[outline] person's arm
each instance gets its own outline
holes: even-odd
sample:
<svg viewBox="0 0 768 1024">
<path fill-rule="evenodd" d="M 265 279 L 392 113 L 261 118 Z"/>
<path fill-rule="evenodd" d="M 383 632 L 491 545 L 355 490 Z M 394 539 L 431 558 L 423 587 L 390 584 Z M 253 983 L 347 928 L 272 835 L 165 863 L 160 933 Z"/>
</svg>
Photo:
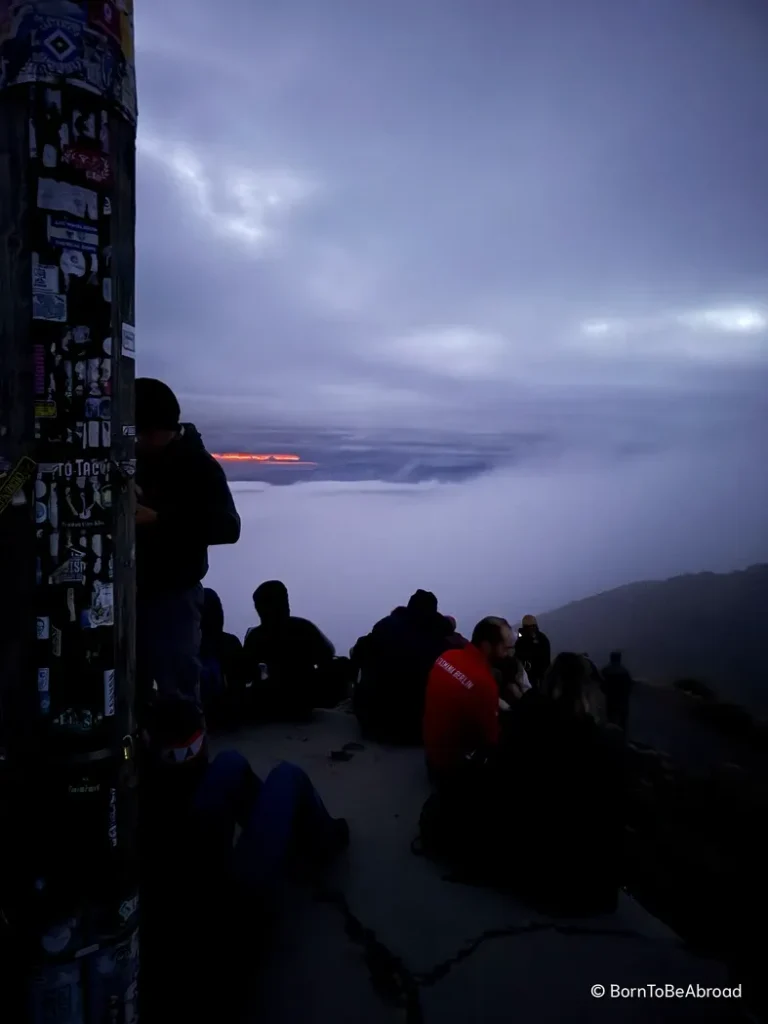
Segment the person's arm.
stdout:
<svg viewBox="0 0 768 1024">
<path fill-rule="evenodd" d="M 318 665 L 326 663 L 334 658 L 336 653 L 334 645 L 330 641 L 315 624 L 307 620 L 307 637 L 308 647 L 312 654 L 312 663 Z"/>
<path fill-rule="evenodd" d="M 157 511 L 156 527 L 172 535 L 176 544 L 188 541 L 192 544 L 216 545 L 236 543 L 240 539 L 241 523 L 223 470 L 215 460 L 205 452 L 199 458 L 191 459 L 188 474 L 183 491 Z"/>
</svg>

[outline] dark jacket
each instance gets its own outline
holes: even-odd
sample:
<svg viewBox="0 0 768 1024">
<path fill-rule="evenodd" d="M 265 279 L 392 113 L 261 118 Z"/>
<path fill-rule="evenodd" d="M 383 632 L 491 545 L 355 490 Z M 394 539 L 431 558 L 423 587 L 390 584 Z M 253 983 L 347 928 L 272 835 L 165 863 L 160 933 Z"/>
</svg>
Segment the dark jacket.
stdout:
<svg viewBox="0 0 768 1024">
<path fill-rule="evenodd" d="M 141 491 L 138 502 L 158 512 L 156 523 L 136 528 L 137 589 L 140 595 L 188 589 L 198 584 L 208 572 L 208 549 L 210 545 L 236 543 L 240 536 L 240 521 L 223 469 L 207 451 L 195 427 L 186 423 L 179 438 L 155 453 L 141 455 L 138 460 L 136 482 Z"/>
<path fill-rule="evenodd" d="M 208 659 L 217 659 L 229 690 L 239 690 L 242 685 L 244 672 L 242 644 L 237 636 L 224 631 L 224 614 L 219 595 L 210 588 L 205 588 L 201 627 L 202 635 L 200 656 L 204 663 Z"/>
<path fill-rule="evenodd" d="M 544 633 L 538 631 L 533 635 L 526 633 L 519 637 L 515 645 L 515 655 L 525 668 L 531 682 L 535 686 L 539 686 L 551 664 L 551 653 L 550 642 Z"/>
<path fill-rule="evenodd" d="M 441 614 L 420 615 L 401 606 L 374 626 L 371 633 L 359 639 L 352 652 L 353 664 L 359 669 L 360 677 L 355 690 L 355 711 L 365 732 L 393 742 L 421 742 L 423 707 L 429 673 L 439 655 L 455 646 L 450 625 Z"/>
<path fill-rule="evenodd" d="M 303 617 L 289 616 L 285 619 L 256 626 L 247 633 L 243 647 L 244 672 L 256 710 L 260 710 L 266 716 L 288 716 L 308 714 L 322 703 L 321 692 L 335 655 L 334 646 L 315 624 Z M 262 678 L 261 665 L 265 666 L 266 678 Z"/>
</svg>

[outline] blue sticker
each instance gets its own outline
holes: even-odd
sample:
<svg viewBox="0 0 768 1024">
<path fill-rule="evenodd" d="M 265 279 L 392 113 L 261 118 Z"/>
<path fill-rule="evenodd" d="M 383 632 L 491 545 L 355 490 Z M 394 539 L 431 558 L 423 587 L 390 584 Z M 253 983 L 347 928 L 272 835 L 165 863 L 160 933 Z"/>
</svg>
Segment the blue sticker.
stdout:
<svg viewBox="0 0 768 1024">
<path fill-rule="evenodd" d="M 98 230 L 96 226 L 88 223 L 68 220 L 70 219 L 49 216 L 47 232 L 49 241 L 53 246 L 63 249 L 70 249 L 97 253 L 99 248 L 98 239 Z"/>
</svg>

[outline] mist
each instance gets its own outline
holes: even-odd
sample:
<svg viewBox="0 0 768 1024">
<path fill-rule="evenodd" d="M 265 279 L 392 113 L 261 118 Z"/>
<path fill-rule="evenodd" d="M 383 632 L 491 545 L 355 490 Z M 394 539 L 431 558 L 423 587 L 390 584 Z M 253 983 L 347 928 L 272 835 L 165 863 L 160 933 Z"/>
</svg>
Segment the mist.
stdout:
<svg viewBox="0 0 768 1024">
<path fill-rule="evenodd" d="M 204 583 L 218 590 L 224 605 L 228 630 L 241 636 L 256 621 L 250 595 L 261 580 L 281 578 L 289 588 L 293 613 L 315 620 L 344 654 L 357 637 L 419 587 L 434 590 L 444 612 L 455 616 L 466 633 L 483 614 L 502 614 L 515 624 L 527 612 L 539 613 L 624 583 L 701 571 L 732 571 L 768 557 L 765 509 L 768 505 L 768 476 L 750 451 L 735 447 L 730 451 L 682 452 L 625 461 L 583 460 L 577 464 L 500 471 L 467 482 L 418 484 L 309 482 L 286 487 L 236 481 L 231 486 L 243 522 L 239 545 L 210 549 L 211 567 Z"/>
</svg>

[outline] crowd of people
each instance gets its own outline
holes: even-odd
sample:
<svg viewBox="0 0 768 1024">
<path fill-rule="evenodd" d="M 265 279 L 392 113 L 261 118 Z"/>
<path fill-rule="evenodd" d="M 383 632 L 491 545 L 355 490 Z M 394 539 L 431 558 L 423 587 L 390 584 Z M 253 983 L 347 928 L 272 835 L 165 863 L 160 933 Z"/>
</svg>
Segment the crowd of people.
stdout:
<svg viewBox="0 0 768 1024">
<path fill-rule="evenodd" d="M 217 977 L 213 962 L 223 955 L 230 971 L 243 947 L 241 926 L 272 919 L 280 880 L 296 866 L 313 874 L 322 871 L 350 839 L 347 821 L 330 817 L 307 775 L 295 765 L 280 764 L 262 781 L 235 749 L 208 758 L 207 727 L 273 720 L 310 720 L 315 708 L 334 707 L 349 698 L 363 736 L 382 743 L 422 745 L 432 792 L 423 809 L 414 852 L 445 860 L 467 877 L 513 889 L 540 906 L 573 913 L 605 911 L 615 905 L 620 878 L 625 732 L 633 679 L 616 651 L 602 673 L 586 654 L 565 652 L 552 658 L 550 642 L 533 615 L 524 615 L 518 628 L 502 617 L 485 617 L 465 638 L 453 617 L 441 613 L 436 595 L 421 589 L 373 626 L 343 658 L 315 623 L 292 614 L 287 587 L 278 579 L 260 583 L 252 597 L 258 621 L 241 640 L 225 630 L 222 603 L 214 590 L 203 587 L 210 545 L 237 543 L 242 527 L 225 475 L 192 425 L 182 424 L 179 402 L 167 384 L 142 377 L 136 381 L 137 472 L 136 477 L 137 675 L 145 766 L 142 774 L 141 833 L 144 855 L 145 977 L 164 976 L 176 1012 L 183 983 L 169 984 L 163 940 L 171 921 L 176 934 L 217 936 L 205 954 L 197 941 L 180 963 L 180 979 L 196 967 Z"/>
</svg>

